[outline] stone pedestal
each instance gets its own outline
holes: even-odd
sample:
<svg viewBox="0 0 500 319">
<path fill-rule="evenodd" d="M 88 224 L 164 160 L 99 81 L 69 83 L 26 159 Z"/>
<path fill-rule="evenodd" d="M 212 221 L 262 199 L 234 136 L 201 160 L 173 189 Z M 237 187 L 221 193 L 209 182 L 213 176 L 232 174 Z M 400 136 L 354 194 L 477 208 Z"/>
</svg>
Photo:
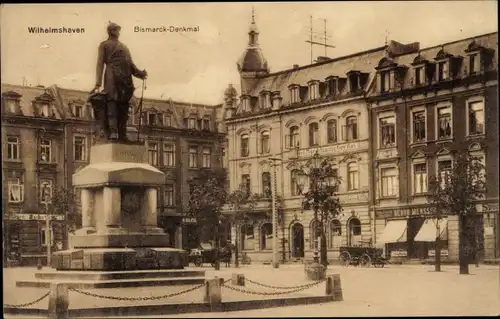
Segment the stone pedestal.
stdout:
<svg viewBox="0 0 500 319">
<path fill-rule="evenodd" d="M 182 249 L 170 247 L 169 235 L 157 226 L 157 188 L 164 184 L 165 176 L 161 171 L 148 164 L 147 151 L 143 144 L 131 144 L 110 143 L 92 146 L 90 154 L 90 164 L 73 175 L 73 186 L 81 188 L 82 228 L 69 237 L 69 250 L 54 252 L 51 267 L 60 270 L 60 278 L 68 278 L 68 271 L 131 271 L 169 269 L 182 269 L 188 265 L 188 253 Z"/>
<path fill-rule="evenodd" d="M 317 280 L 322 280 L 326 278 L 326 267 L 321 264 L 317 263 L 313 263 L 307 267 L 306 270 L 306 277 L 308 280 L 319 281 Z"/>
</svg>

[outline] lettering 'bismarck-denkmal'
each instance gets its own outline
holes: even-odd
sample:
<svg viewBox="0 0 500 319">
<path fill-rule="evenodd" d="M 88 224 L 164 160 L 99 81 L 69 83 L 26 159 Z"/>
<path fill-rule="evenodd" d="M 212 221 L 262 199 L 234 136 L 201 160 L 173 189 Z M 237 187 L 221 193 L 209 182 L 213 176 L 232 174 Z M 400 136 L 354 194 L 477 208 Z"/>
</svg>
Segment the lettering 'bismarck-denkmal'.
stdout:
<svg viewBox="0 0 500 319">
<path fill-rule="evenodd" d="M 199 26 L 190 27 L 182 26 L 170 26 L 166 27 L 164 26 L 154 27 L 150 27 L 134 26 L 134 32 L 151 32 L 155 33 L 170 32 L 199 32 Z"/>
</svg>

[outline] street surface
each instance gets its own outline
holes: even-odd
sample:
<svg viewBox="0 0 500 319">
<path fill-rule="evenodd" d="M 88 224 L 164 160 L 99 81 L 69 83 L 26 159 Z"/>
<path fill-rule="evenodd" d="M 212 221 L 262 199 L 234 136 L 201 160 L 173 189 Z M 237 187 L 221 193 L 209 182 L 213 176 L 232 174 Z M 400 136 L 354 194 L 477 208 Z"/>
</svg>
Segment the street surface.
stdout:
<svg viewBox="0 0 500 319">
<path fill-rule="evenodd" d="M 364 268 L 352 267 L 344 268 L 334 264 L 328 269 L 329 274 L 337 273 L 341 275 L 344 301 L 304 306 L 296 306 L 222 313 L 209 313 L 169 315 L 163 317 L 195 317 L 200 318 L 223 317 L 319 317 L 362 316 L 405 316 L 496 315 L 500 314 L 500 266 L 482 265 L 478 268 L 470 266 L 470 275 L 458 275 L 458 266 L 442 266 L 443 271 L 439 273 L 433 271 L 434 267 L 429 265 L 390 265 L 383 268 Z M 222 267 L 219 272 L 207 267 L 207 278 L 216 276 L 228 279 L 234 271 L 244 274 L 246 278 L 269 285 L 290 286 L 307 283 L 302 265 L 286 265 L 276 269 L 263 265 L 249 265 L 238 269 Z M 4 269 L 4 302 L 11 304 L 28 302 L 42 295 L 46 289 L 24 288 L 15 288 L 15 280 L 22 278 L 26 279 L 33 276 L 34 268 Z M 156 296 L 171 292 L 183 290 L 190 287 L 170 287 L 106 289 L 90 290 L 96 293 L 114 296 Z M 138 301 L 116 301 L 84 296 L 70 292 L 70 308 L 81 308 L 126 305 L 139 305 Z M 163 303 L 185 303 L 202 301 L 202 289 L 174 298 L 164 299 Z M 223 300 L 236 300 L 265 299 L 269 297 L 236 292 L 223 288 Z M 282 297 L 323 295 L 325 287 L 324 283 L 315 287 Z M 274 289 L 260 287 L 247 282 L 245 289 L 253 291 L 270 292 Z M 47 307 L 48 300 L 46 299 L 32 307 L 37 308 Z M 139 304 L 159 304 L 163 301 L 141 302 Z"/>
</svg>

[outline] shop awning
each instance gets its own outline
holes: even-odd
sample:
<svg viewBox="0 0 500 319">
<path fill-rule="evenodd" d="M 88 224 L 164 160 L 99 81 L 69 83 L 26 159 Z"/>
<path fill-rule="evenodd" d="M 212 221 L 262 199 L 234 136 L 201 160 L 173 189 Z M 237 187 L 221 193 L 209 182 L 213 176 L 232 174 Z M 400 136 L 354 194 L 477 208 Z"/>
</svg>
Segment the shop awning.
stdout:
<svg viewBox="0 0 500 319">
<path fill-rule="evenodd" d="M 413 241 L 428 242 L 434 242 L 436 239 L 436 227 L 437 219 L 427 219 L 424 223 L 415 237 Z M 447 218 L 442 218 L 439 223 L 440 227 L 440 240 L 447 240 Z"/>
<path fill-rule="evenodd" d="M 376 243 L 383 243 L 383 244 L 387 243 L 406 242 L 407 238 L 406 239 L 407 227 L 407 220 L 392 220 L 387 222 L 382 234 Z"/>
</svg>

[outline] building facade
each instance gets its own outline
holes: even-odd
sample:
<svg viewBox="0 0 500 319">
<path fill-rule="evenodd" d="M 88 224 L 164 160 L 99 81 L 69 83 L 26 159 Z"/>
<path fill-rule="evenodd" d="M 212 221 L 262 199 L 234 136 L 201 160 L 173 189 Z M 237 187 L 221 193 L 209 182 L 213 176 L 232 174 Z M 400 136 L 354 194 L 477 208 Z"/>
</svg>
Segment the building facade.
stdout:
<svg viewBox="0 0 500 319">
<path fill-rule="evenodd" d="M 302 196 L 298 191 L 296 175 L 297 161 L 306 161 L 316 153 L 330 157 L 342 180 L 338 192 L 344 211 L 340 216 L 328 221 L 327 232 L 328 259 L 337 259 L 340 246 L 369 245 L 372 240 L 373 218 L 369 213 L 370 181 L 369 171 L 371 164 L 369 156 L 370 145 L 369 114 L 363 97 L 375 78 L 375 68 L 379 60 L 384 57 L 386 46 L 335 59 L 319 57 L 317 63 L 301 67 L 295 66 L 291 69 L 271 74 L 258 42 L 258 30 L 253 19 L 249 31 L 249 44 L 237 65 L 241 79 L 241 98 L 236 102 L 236 90 L 231 87 L 226 91 L 225 118 L 228 140 L 228 168 L 232 192 L 242 185 L 252 193 L 265 195 L 250 220 L 239 225 L 233 225 L 232 235 L 235 242 L 236 227 L 238 227 L 240 249 L 254 261 L 270 261 L 272 257 L 272 231 L 270 198 L 270 191 L 274 177 L 277 187 L 277 194 L 283 198 L 284 217 L 278 231 L 279 255 L 285 260 L 311 259 L 317 242 L 312 230 L 314 226 L 313 211 L 302 210 Z"/>
<path fill-rule="evenodd" d="M 486 179 L 487 187 L 484 200 L 478 201 L 477 232 L 477 246 L 483 255 L 479 258 L 498 258 L 500 246 L 498 204 L 499 199 L 498 176 L 498 33 L 492 33 L 419 50 L 415 52 L 389 55 L 380 60 L 376 68 L 376 79 L 366 95 L 370 113 L 370 134 L 373 138 L 371 145 L 373 197 L 371 203 L 375 221 L 374 230 L 376 243 L 386 246 L 388 256 L 422 260 L 434 256 L 434 242 L 436 231 L 435 209 L 428 202 L 427 195 L 429 178 L 444 174 L 452 168 L 454 155 L 464 153 L 480 157 L 486 168 Z M 441 223 L 441 237 L 444 248 L 442 252 L 444 258 L 454 261 L 458 260 L 458 216 L 447 216 Z"/>
<path fill-rule="evenodd" d="M 57 190 L 72 188 L 72 174 L 88 164 L 94 129 L 92 109 L 86 104 L 87 93 L 58 87 L 31 87 L 2 84 L 2 161 L 4 244 L 4 258 L 16 253 L 25 264 L 32 264 L 45 259 L 47 240 L 45 222 L 48 213 L 52 215 L 51 229 L 53 249 L 61 249 L 66 238 L 65 218 L 64 214 L 52 214 L 45 204 L 45 195 L 57 194 Z M 129 122 L 129 139 L 134 140 L 139 138 L 146 143 L 150 164 L 165 172 L 165 183 L 158 192 L 158 223 L 170 235 L 172 247 L 190 247 L 198 240 L 190 234 L 195 234 L 195 221 L 185 216 L 189 195 L 188 180 L 200 170 L 221 166 L 223 153 L 220 141 L 224 141 L 224 133 L 219 133 L 220 107 L 216 106 L 148 99 L 144 100 L 139 134 L 138 100 L 133 99 Z M 75 191 L 77 205 L 70 208 L 78 212 L 79 192 Z"/>
</svg>

